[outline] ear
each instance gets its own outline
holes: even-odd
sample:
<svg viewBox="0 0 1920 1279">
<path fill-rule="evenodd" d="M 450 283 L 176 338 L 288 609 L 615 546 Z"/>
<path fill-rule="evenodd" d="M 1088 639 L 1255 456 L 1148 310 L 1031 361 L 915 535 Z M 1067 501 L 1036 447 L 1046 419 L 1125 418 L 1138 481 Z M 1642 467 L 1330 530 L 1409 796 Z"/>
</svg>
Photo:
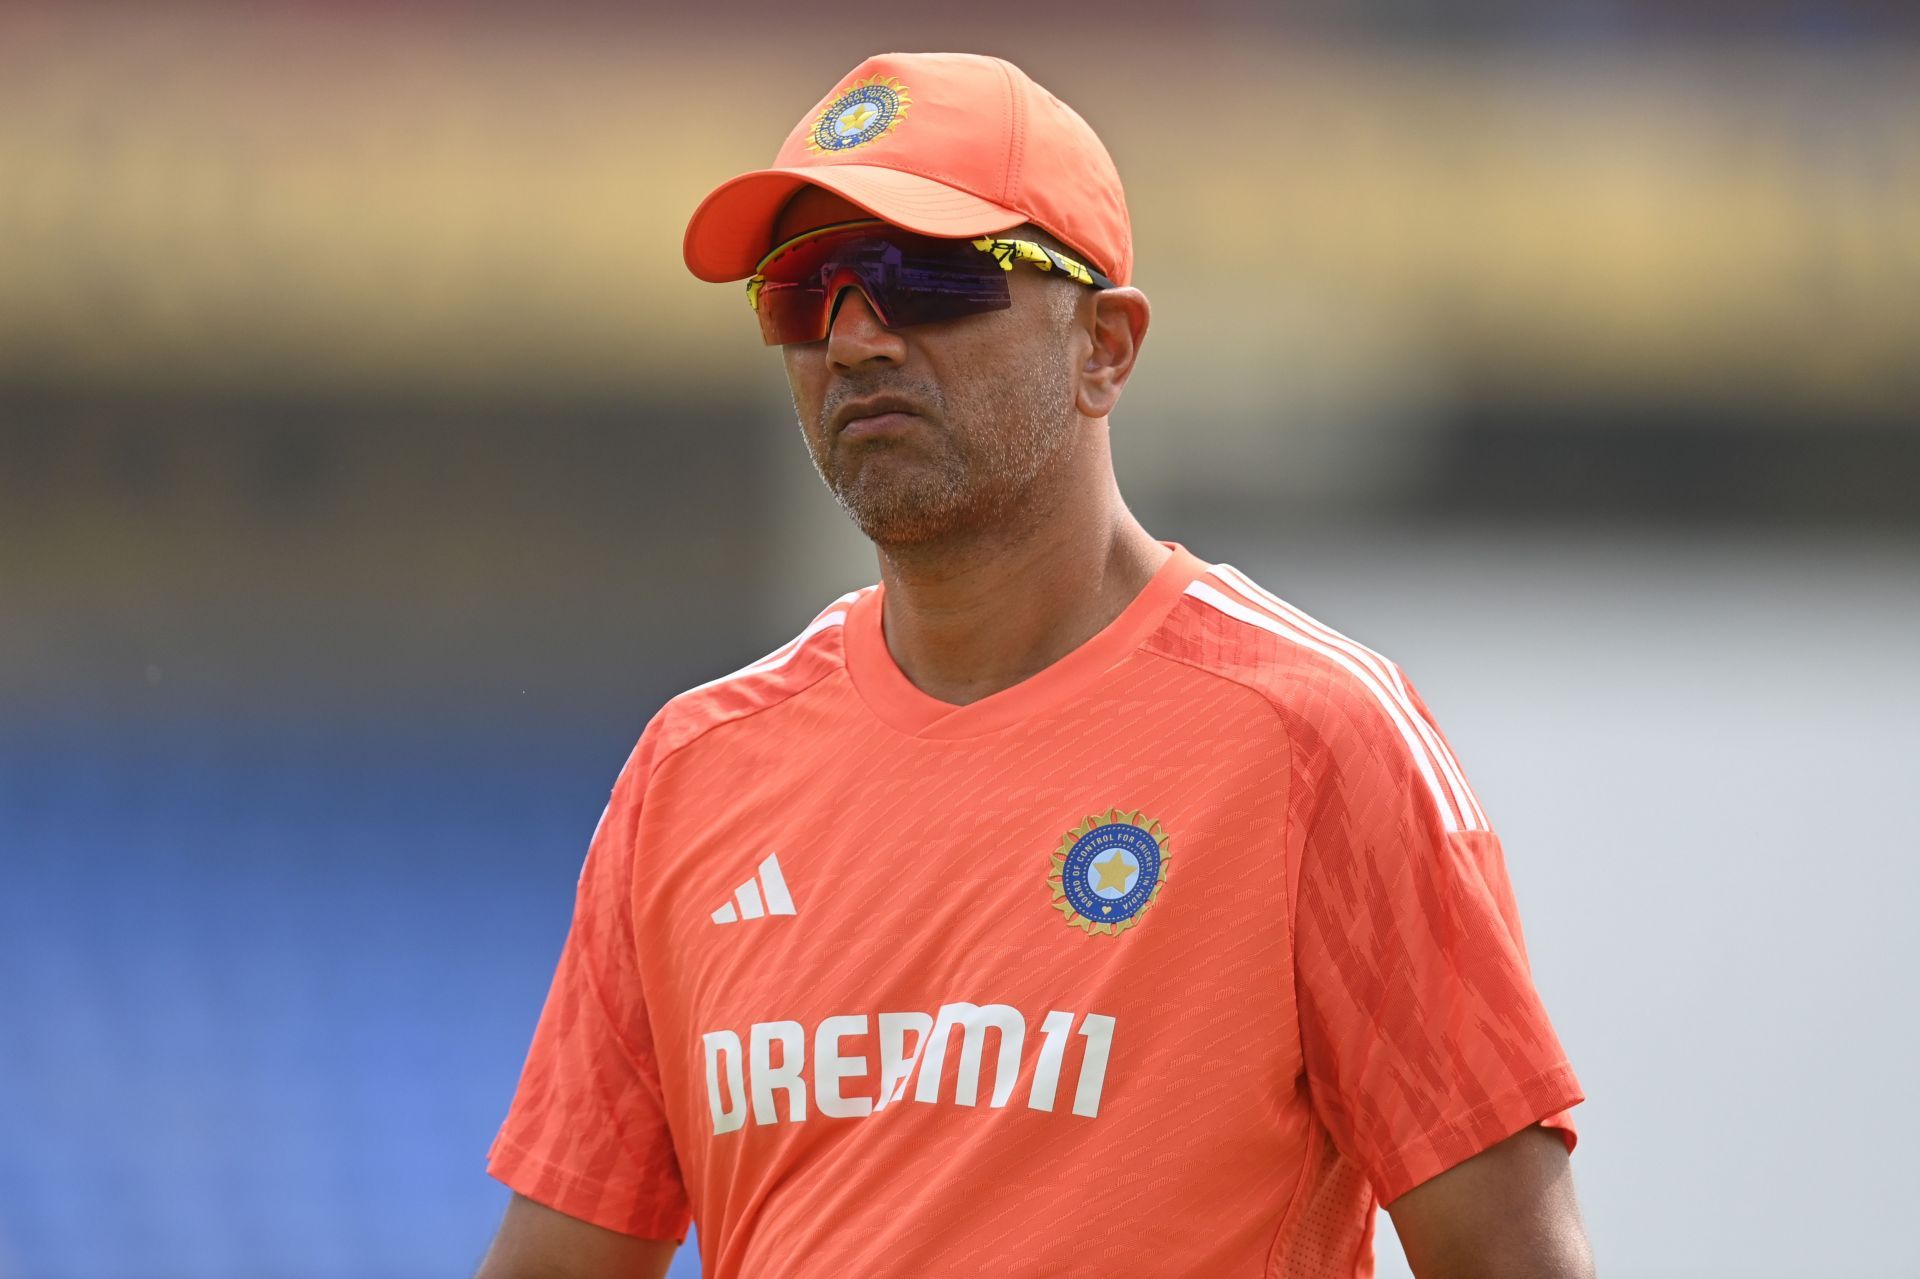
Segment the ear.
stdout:
<svg viewBox="0 0 1920 1279">
<path fill-rule="evenodd" d="M 1091 293 L 1091 314 L 1082 313 L 1090 343 L 1076 381 L 1076 405 L 1083 417 L 1106 418 L 1112 413 L 1133 370 L 1150 321 L 1150 306 L 1144 293 L 1133 287 L 1116 287 Z"/>
</svg>

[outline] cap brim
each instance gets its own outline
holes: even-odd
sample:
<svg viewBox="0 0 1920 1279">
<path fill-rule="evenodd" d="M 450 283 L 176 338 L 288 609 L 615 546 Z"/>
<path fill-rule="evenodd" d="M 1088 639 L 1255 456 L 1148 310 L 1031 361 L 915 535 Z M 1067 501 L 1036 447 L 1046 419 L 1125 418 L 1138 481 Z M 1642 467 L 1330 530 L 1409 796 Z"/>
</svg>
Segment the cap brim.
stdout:
<svg viewBox="0 0 1920 1279">
<path fill-rule="evenodd" d="M 748 173 L 724 183 L 705 198 L 689 220 L 683 245 L 684 262 L 696 277 L 713 283 L 745 279 L 771 248 L 774 224 L 783 206 L 805 185 L 829 190 L 883 220 L 921 234 L 956 237 L 995 233 L 1026 222 L 1026 215 L 922 176 L 873 165 L 840 164 L 811 167 L 774 168 Z"/>
</svg>

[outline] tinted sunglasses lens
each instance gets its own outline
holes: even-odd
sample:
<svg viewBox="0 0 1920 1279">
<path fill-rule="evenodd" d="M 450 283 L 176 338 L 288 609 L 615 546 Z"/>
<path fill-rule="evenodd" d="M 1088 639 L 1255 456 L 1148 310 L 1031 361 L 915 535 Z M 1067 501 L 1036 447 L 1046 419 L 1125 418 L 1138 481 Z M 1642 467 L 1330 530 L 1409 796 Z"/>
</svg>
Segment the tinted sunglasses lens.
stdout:
<svg viewBox="0 0 1920 1279">
<path fill-rule="evenodd" d="M 991 258 L 965 240 L 864 236 L 826 237 L 800 245 L 766 265 L 757 307 L 764 340 L 770 345 L 811 342 L 827 337 L 832 297 L 851 286 L 861 289 L 884 324 L 894 328 L 937 322 L 1011 306 L 1005 271 Z"/>
<path fill-rule="evenodd" d="M 930 240 L 895 246 L 896 254 L 881 264 L 877 288 L 877 306 L 889 327 L 903 327 L 949 320 L 1011 307 L 1007 274 L 992 257 L 974 248 L 969 242 Z M 876 288 L 868 288 L 869 297 L 876 297 Z"/>
<path fill-rule="evenodd" d="M 782 283 L 769 280 L 761 286 L 757 306 L 757 313 L 765 345 L 779 345 L 816 341 L 825 336 L 827 328 L 827 293 L 819 284 Z"/>
</svg>

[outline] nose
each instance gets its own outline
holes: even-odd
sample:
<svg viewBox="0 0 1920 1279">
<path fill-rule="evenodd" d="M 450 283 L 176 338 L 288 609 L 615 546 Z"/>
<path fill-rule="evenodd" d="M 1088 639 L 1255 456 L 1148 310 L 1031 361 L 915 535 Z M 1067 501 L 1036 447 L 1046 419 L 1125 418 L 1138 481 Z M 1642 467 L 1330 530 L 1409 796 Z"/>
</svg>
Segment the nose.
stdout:
<svg viewBox="0 0 1920 1279">
<path fill-rule="evenodd" d="M 849 369 L 873 360 L 899 364 L 905 359 L 904 342 L 898 334 L 883 324 L 863 291 L 848 285 L 837 295 L 834 314 L 830 321 L 826 353 L 829 363 L 838 368 Z"/>
</svg>

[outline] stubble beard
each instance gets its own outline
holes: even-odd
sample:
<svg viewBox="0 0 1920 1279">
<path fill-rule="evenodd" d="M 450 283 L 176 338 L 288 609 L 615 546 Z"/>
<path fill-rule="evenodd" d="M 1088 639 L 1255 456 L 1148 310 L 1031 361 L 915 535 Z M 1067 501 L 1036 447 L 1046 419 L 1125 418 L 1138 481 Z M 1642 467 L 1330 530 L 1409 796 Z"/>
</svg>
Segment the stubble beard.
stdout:
<svg viewBox="0 0 1920 1279">
<path fill-rule="evenodd" d="M 816 470 L 843 509 L 870 540 L 883 547 L 918 547 L 1002 528 L 1015 518 L 1023 502 L 1073 447 L 1076 422 L 1070 379 L 1057 365 L 1043 363 L 1038 352 L 1021 368 L 1001 368 L 995 381 L 964 397 L 947 397 L 936 384 L 889 382 L 883 385 L 845 385 L 821 407 L 821 430 L 804 432 Z M 884 392 L 905 393 L 928 407 L 931 415 L 904 437 L 851 442 L 826 436 L 825 424 L 840 403 Z M 955 431 L 954 422 L 971 424 L 971 429 Z"/>
</svg>

